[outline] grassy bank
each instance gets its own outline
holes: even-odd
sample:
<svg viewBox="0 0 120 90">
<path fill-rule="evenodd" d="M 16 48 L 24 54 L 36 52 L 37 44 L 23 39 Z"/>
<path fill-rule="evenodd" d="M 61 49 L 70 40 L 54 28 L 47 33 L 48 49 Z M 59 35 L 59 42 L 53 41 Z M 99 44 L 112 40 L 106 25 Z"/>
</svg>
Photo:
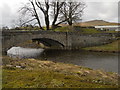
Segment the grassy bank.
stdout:
<svg viewBox="0 0 120 90">
<path fill-rule="evenodd" d="M 111 43 L 104 45 L 98 46 L 96 46 L 84 48 L 82 49 L 90 51 L 95 51 L 108 52 L 120 52 L 119 48 L 118 48 L 120 41 L 120 40 L 116 40 L 118 41 L 115 41 Z"/>
<path fill-rule="evenodd" d="M 72 88 L 117 88 L 118 86 L 118 75 L 115 73 L 106 72 L 99 70 L 93 70 L 89 68 L 79 66 L 70 64 L 59 63 L 57 62 L 48 61 L 31 59 L 14 59 L 7 57 L 3 57 L 3 88 L 69 88 L 67 87 Z"/>
</svg>

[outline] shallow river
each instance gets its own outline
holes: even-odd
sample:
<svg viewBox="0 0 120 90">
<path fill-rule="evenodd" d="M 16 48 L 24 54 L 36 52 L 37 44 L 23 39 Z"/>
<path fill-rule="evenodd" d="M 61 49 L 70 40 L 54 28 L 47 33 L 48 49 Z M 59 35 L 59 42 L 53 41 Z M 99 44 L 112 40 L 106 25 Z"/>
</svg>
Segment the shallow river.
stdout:
<svg viewBox="0 0 120 90">
<path fill-rule="evenodd" d="M 116 53 L 111 53 L 95 52 L 79 51 L 74 51 L 58 50 L 52 50 L 36 49 L 24 48 L 18 47 L 14 47 L 12 48 L 7 52 L 9 56 L 13 57 L 26 58 L 31 58 L 42 59 L 49 60 L 57 62 L 61 62 L 74 64 L 87 67 L 94 69 L 99 69 L 112 72 L 118 72 L 118 54 Z"/>
</svg>

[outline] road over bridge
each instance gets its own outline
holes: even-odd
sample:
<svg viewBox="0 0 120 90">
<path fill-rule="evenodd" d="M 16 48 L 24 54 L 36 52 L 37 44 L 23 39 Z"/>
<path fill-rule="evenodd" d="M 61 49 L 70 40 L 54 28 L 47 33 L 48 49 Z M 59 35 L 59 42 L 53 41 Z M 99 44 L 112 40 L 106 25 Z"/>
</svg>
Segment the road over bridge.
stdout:
<svg viewBox="0 0 120 90">
<path fill-rule="evenodd" d="M 26 31 L 10 30 L 4 30 L 6 31 L 2 31 L 2 49 L 3 53 L 5 50 L 5 52 L 9 49 L 14 46 L 18 46 L 19 43 L 22 43 L 29 40 L 36 41 L 40 42 L 37 44 L 41 43 L 45 45 L 46 46 L 48 46 L 53 49 L 56 49 L 56 45 L 58 47 L 60 47 L 60 49 L 79 49 L 85 47 L 99 45 L 105 44 L 113 41 L 114 39 L 115 41 L 115 36 L 117 36 L 117 34 L 110 33 L 106 33 L 90 34 L 83 34 L 75 32 L 62 32 L 46 31 Z"/>
</svg>

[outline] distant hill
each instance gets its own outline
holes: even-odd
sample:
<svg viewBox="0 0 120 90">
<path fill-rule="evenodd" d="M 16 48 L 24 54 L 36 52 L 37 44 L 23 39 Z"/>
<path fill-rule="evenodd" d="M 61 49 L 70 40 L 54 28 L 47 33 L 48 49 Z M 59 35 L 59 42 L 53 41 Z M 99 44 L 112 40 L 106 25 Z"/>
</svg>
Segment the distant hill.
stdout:
<svg viewBox="0 0 120 90">
<path fill-rule="evenodd" d="M 93 21 L 89 21 L 78 23 L 77 23 L 74 25 L 81 26 L 101 26 L 114 25 L 120 25 L 120 23 L 106 22 L 108 21 L 100 20 L 91 20 Z M 61 24 L 61 26 L 67 26 L 67 24 Z"/>
<path fill-rule="evenodd" d="M 119 24 L 117 23 L 113 23 L 102 20 L 94 20 L 85 22 L 79 23 L 78 23 L 75 25 L 82 26 L 103 26 L 106 25 L 104 26 L 109 25 L 120 25 L 120 22 Z"/>
</svg>

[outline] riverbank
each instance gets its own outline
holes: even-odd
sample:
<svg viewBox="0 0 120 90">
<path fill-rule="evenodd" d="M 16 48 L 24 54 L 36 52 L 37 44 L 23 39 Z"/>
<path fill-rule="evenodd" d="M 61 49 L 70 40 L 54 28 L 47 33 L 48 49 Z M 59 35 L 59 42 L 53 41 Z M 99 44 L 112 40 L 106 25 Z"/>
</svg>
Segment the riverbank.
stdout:
<svg viewBox="0 0 120 90">
<path fill-rule="evenodd" d="M 120 52 L 119 46 L 120 40 L 116 40 L 118 41 L 115 41 L 111 43 L 99 46 L 96 46 L 83 48 L 83 50 L 91 51 L 102 52 L 109 52 L 116 53 Z"/>
<path fill-rule="evenodd" d="M 70 64 L 67 64 L 55 62 L 42 60 L 30 59 L 17 59 L 19 58 L 13 59 L 9 57 L 5 56 L 4 58 L 3 56 L 3 88 L 117 88 L 118 86 L 118 74 L 116 73 L 106 72 L 99 70 L 93 70 L 89 68 L 79 66 Z"/>
</svg>

